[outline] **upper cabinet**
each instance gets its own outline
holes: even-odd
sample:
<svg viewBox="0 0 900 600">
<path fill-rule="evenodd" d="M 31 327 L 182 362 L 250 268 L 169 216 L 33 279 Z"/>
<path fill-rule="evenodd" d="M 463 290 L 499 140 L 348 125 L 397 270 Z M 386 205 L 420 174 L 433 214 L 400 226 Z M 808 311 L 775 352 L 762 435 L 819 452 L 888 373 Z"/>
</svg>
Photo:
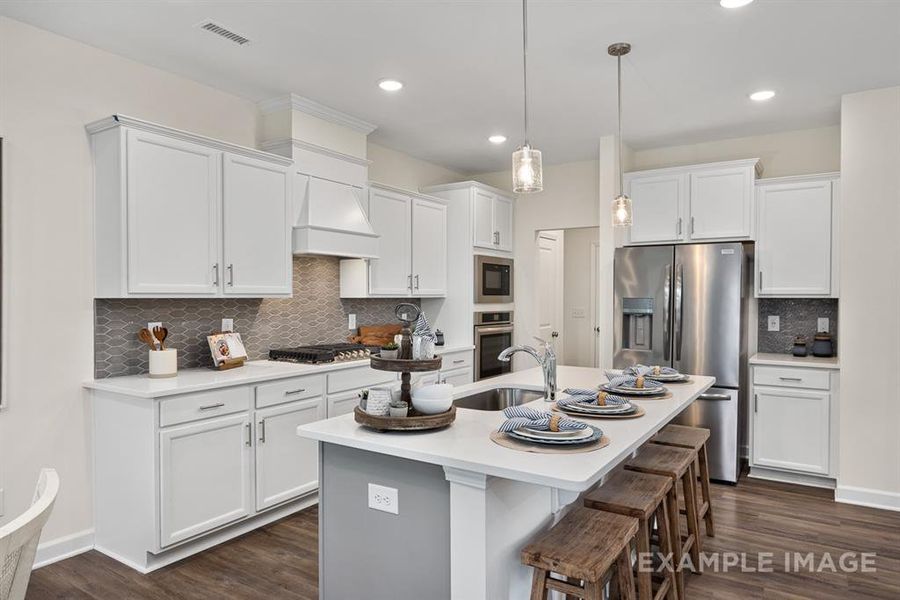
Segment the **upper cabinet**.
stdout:
<svg viewBox="0 0 900 600">
<path fill-rule="evenodd" d="M 513 252 L 513 200 L 490 189 L 486 187 L 472 187 L 473 245 L 476 248 L 486 249 L 503 252 Z"/>
<path fill-rule="evenodd" d="M 289 166 L 292 160 L 119 115 L 88 125 L 94 157 L 96 297 L 123 298 L 154 297 L 289 296 L 291 292 L 291 256 L 290 235 L 291 203 Z"/>
<path fill-rule="evenodd" d="M 628 244 L 686 243 L 693 242 L 754 239 L 753 205 L 756 159 L 626 173 L 625 188 L 633 203 L 633 223 L 628 235 Z"/>
<path fill-rule="evenodd" d="M 837 173 L 814 176 L 790 177 L 759 181 L 757 189 L 758 225 L 756 288 L 757 297 L 838 297 L 837 255 L 838 237 L 836 217 L 839 197 L 839 182 Z"/>
</svg>

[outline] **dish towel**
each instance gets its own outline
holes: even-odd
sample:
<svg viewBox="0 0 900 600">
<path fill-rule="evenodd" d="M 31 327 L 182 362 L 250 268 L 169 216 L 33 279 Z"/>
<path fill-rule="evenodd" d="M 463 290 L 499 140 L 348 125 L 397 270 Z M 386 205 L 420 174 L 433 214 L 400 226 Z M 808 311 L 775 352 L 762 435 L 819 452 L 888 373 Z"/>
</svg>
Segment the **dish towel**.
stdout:
<svg viewBox="0 0 900 600">
<path fill-rule="evenodd" d="M 520 406 L 513 406 L 502 410 L 507 419 L 498 429 L 501 432 L 509 432 L 524 427 L 546 431 L 558 431 L 581 430 L 589 427 L 584 423 L 549 413 Z"/>
<path fill-rule="evenodd" d="M 584 404 L 597 406 L 618 407 L 629 405 L 630 403 L 628 399 L 621 396 L 613 395 L 603 391 L 587 389 L 572 388 L 568 388 L 563 391 L 564 394 L 569 394 L 571 397 L 563 399 L 557 401 L 557 406 L 563 407 L 576 404 Z M 599 399 L 603 400 L 602 404 Z"/>
<path fill-rule="evenodd" d="M 658 375 L 679 375 L 679 370 L 670 367 L 650 366 L 639 364 L 623 369 L 623 375 L 629 375 L 636 376 L 640 375 L 652 377 Z"/>
<path fill-rule="evenodd" d="M 432 342 L 436 342 L 437 338 L 431 329 L 424 312 L 420 312 L 419 316 L 413 327 L 413 336 L 420 337 L 430 340 Z"/>
<path fill-rule="evenodd" d="M 662 383 L 649 379 L 645 379 L 644 376 L 619 375 L 610 378 L 608 385 L 611 388 L 618 388 L 622 386 L 643 389 L 659 389 L 663 387 Z"/>
</svg>

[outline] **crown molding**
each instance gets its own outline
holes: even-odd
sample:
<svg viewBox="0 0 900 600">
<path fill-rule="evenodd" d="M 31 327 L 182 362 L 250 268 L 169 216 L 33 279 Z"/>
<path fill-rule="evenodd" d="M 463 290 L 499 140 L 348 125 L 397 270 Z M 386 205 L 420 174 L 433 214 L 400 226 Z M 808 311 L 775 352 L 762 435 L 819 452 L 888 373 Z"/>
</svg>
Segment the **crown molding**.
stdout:
<svg viewBox="0 0 900 600">
<path fill-rule="evenodd" d="M 263 115 L 290 109 L 295 110 L 349 128 L 367 135 L 373 132 L 378 126 L 368 122 L 324 105 L 305 97 L 293 93 L 259 102 L 258 106 Z"/>
<path fill-rule="evenodd" d="M 473 180 L 428 186 L 420 188 L 420 192 L 427 194 L 431 194 L 439 192 L 473 188 L 478 188 L 491 193 L 502 196 L 506 198 L 514 199 L 518 196 L 513 192 L 492 186 Z"/>
<path fill-rule="evenodd" d="M 295 138 L 279 138 L 261 143 L 260 146 L 264 151 L 282 155 L 282 152 L 289 151 L 293 148 L 298 148 L 347 162 L 367 167 L 373 163 L 370 160 L 347 154 Z"/>
</svg>

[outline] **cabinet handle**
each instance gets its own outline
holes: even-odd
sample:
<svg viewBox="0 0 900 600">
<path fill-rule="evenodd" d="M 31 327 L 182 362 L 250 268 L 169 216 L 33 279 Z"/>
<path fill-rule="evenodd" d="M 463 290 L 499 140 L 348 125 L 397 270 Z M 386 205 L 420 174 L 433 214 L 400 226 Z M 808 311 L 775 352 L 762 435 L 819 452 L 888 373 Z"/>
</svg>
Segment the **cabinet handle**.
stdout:
<svg viewBox="0 0 900 600">
<path fill-rule="evenodd" d="M 286 396 L 297 394 L 306 391 L 306 388 L 301 388 L 295 390 L 285 391 L 284 394 Z"/>
<path fill-rule="evenodd" d="M 418 290 L 420 286 L 419 283 L 419 276 L 417 273 L 415 276 L 415 289 Z"/>
<path fill-rule="evenodd" d="M 266 443 L 266 423 L 265 418 L 259 421 L 260 434 L 259 443 Z"/>
<path fill-rule="evenodd" d="M 783 381 L 785 381 L 802 382 L 802 378 L 798 377 L 790 377 L 780 376 L 779 379 Z"/>
<path fill-rule="evenodd" d="M 212 268 L 214 273 L 214 280 L 213 285 L 218 287 L 219 283 L 219 264 L 215 263 Z"/>
<path fill-rule="evenodd" d="M 680 238 L 682 234 L 682 219 L 680 216 L 677 220 L 677 236 Z"/>
<path fill-rule="evenodd" d="M 213 404 L 198 407 L 200 411 L 203 411 L 210 410 L 220 408 L 225 406 L 225 403 L 221 402 Z"/>
<path fill-rule="evenodd" d="M 246 428 L 246 438 L 245 445 L 249 447 L 252 445 L 251 425 L 248 421 L 245 426 Z"/>
<path fill-rule="evenodd" d="M 692 236 L 695 232 L 695 219 L 692 215 L 691 219 L 691 223 L 690 232 Z"/>
<path fill-rule="evenodd" d="M 763 272 L 761 269 L 759 272 L 759 287 L 760 293 L 763 289 Z"/>
<path fill-rule="evenodd" d="M 229 264 L 227 268 L 229 275 L 228 285 L 233 287 L 234 283 L 234 271 L 233 264 Z"/>
<path fill-rule="evenodd" d="M 465 362 L 465 359 L 460 359 L 452 361 L 452 364 L 461 364 Z"/>
<path fill-rule="evenodd" d="M 758 394 L 754 394 L 754 413 L 757 413 L 758 411 Z"/>
<path fill-rule="evenodd" d="M 411 294 L 413 290 L 412 276 L 413 278 L 412 274 L 409 274 L 408 277 L 408 285 L 407 287 L 409 290 Z"/>
</svg>

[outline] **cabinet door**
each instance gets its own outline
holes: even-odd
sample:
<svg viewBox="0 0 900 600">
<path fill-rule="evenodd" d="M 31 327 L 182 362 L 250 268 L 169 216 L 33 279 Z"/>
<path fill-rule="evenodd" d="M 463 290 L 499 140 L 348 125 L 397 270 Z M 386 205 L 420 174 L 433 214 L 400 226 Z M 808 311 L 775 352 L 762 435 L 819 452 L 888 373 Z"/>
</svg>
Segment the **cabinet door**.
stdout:
<svg viewBox="0 0 900 600">
<path fill-rule="evenodd" d="M 824 392 L 800 391 L 791 389 L 763 388 L 755 388 L 754 399 L 752 460 L 755 465 L 815 474 L 829 475 L 830 425 L 830 395 Z"/>
<path fill-rule="evenodd" d="M 473 375 L 471 367 L 464 367 L 464 368 L 445 371 L 441 373 L 441 380 L 453 385 L 458 386 L 469 384 L 473 382 Z"/>
<path fill-rule="evenodd" d="M 411 197 L 383 190 L 372 188 L 370 192 L 369 209 L 369 219 L 375 231 L 379 236 L 379 259 L 370 259 L 369 270 L 369 294 L 393 297 L 405 297 L 410 295 L 412 286 L 411 267 Z"/>
<path fill-rule="evenodd" d="M 690 174 L 690 201 L 689 234 L 691 240 L 749 238 L 751 234 L 753 187 L 753 167 L 737 167 L 695 172 Z"/>
<path fill-rule="evenodd" d="M 493 207 L 494 241 L 496 249 L 511 252 L 513 249 L 513 205 L 512 200 L 499 196 L 495 196 Z"/>
<path fill-rule="evenodd" d="M 229 154 L 224 154 L 223 198 L 224 262 L 224 294 L 263 295 L 287 295 L 291 293 L 290 178 L 287 168 L 262 161 Z"/>
<path fill-rule="evenodd" d="M 443 204 L 416 198 L 412 205 L 412 267 L 414 296 L 447 296 L 447 236 L 447 207 Z"/>
<path fill-rule="evenodd" d="M 493 207 L 495 195 L 475 187 L 473 193 L 473 246 L 483 248 L 492 249 L 496 249 L 494 242 Z"/>
<path fill-rule="evenodd" d="M 629 231 L 629 243 L 677 242 L 684 239 L 681 217 L 686 193 L 686 176 L 682 174 L 667 174 L 645 177 L 635 176 L 626 180 L 626 190 L 632 200 L 633 216 L 633 224 Z"/>
<path fill-rule="evenodd" d="M 298 437 L 297 426 L 325 419 L 325 401 L 323 396 L 311 399 L 257 411 L 256 416 L 256 509 L 260 511 L 315 490 L 318 486 L 318 454 L 317 441 Z"/>
<path fill-rule="evenodd" d="M 251 425 L 248 415 L 242 414 L 166 429 L 159 434 L 160 438 L 160 546 L 164 547 L 206 532 L 246 516 L 252 512 L 251 454 Z"/>
<path fill-rule="evenodd" d="M 348 414 L 353 412 L 355 407 L 359 404 L 359 398 L 358 394 L 360 390 L 352 390 L 345 392 L 327 396 L 327 418 Z M 391 385 L 387 383 L 383 385 Z"/>
<path fill-rule="evenodd" d="M 827 296 L 831 294 L 832 253 L 832 190 L 830 181 L 768 185 L 758 187 L 758 238 L 757 247 L 758 275 L 758 295 L 811 296 Z"/>
<path fill-rule="evenodd" d="M 141 131 L 129 130 L 127 134 L 127 204 L 128 292 L 137 294 L 212 295 L 218 293 L 221 277 L 219 252 L 220 152 L 203 146 Z"/>
</svg>

